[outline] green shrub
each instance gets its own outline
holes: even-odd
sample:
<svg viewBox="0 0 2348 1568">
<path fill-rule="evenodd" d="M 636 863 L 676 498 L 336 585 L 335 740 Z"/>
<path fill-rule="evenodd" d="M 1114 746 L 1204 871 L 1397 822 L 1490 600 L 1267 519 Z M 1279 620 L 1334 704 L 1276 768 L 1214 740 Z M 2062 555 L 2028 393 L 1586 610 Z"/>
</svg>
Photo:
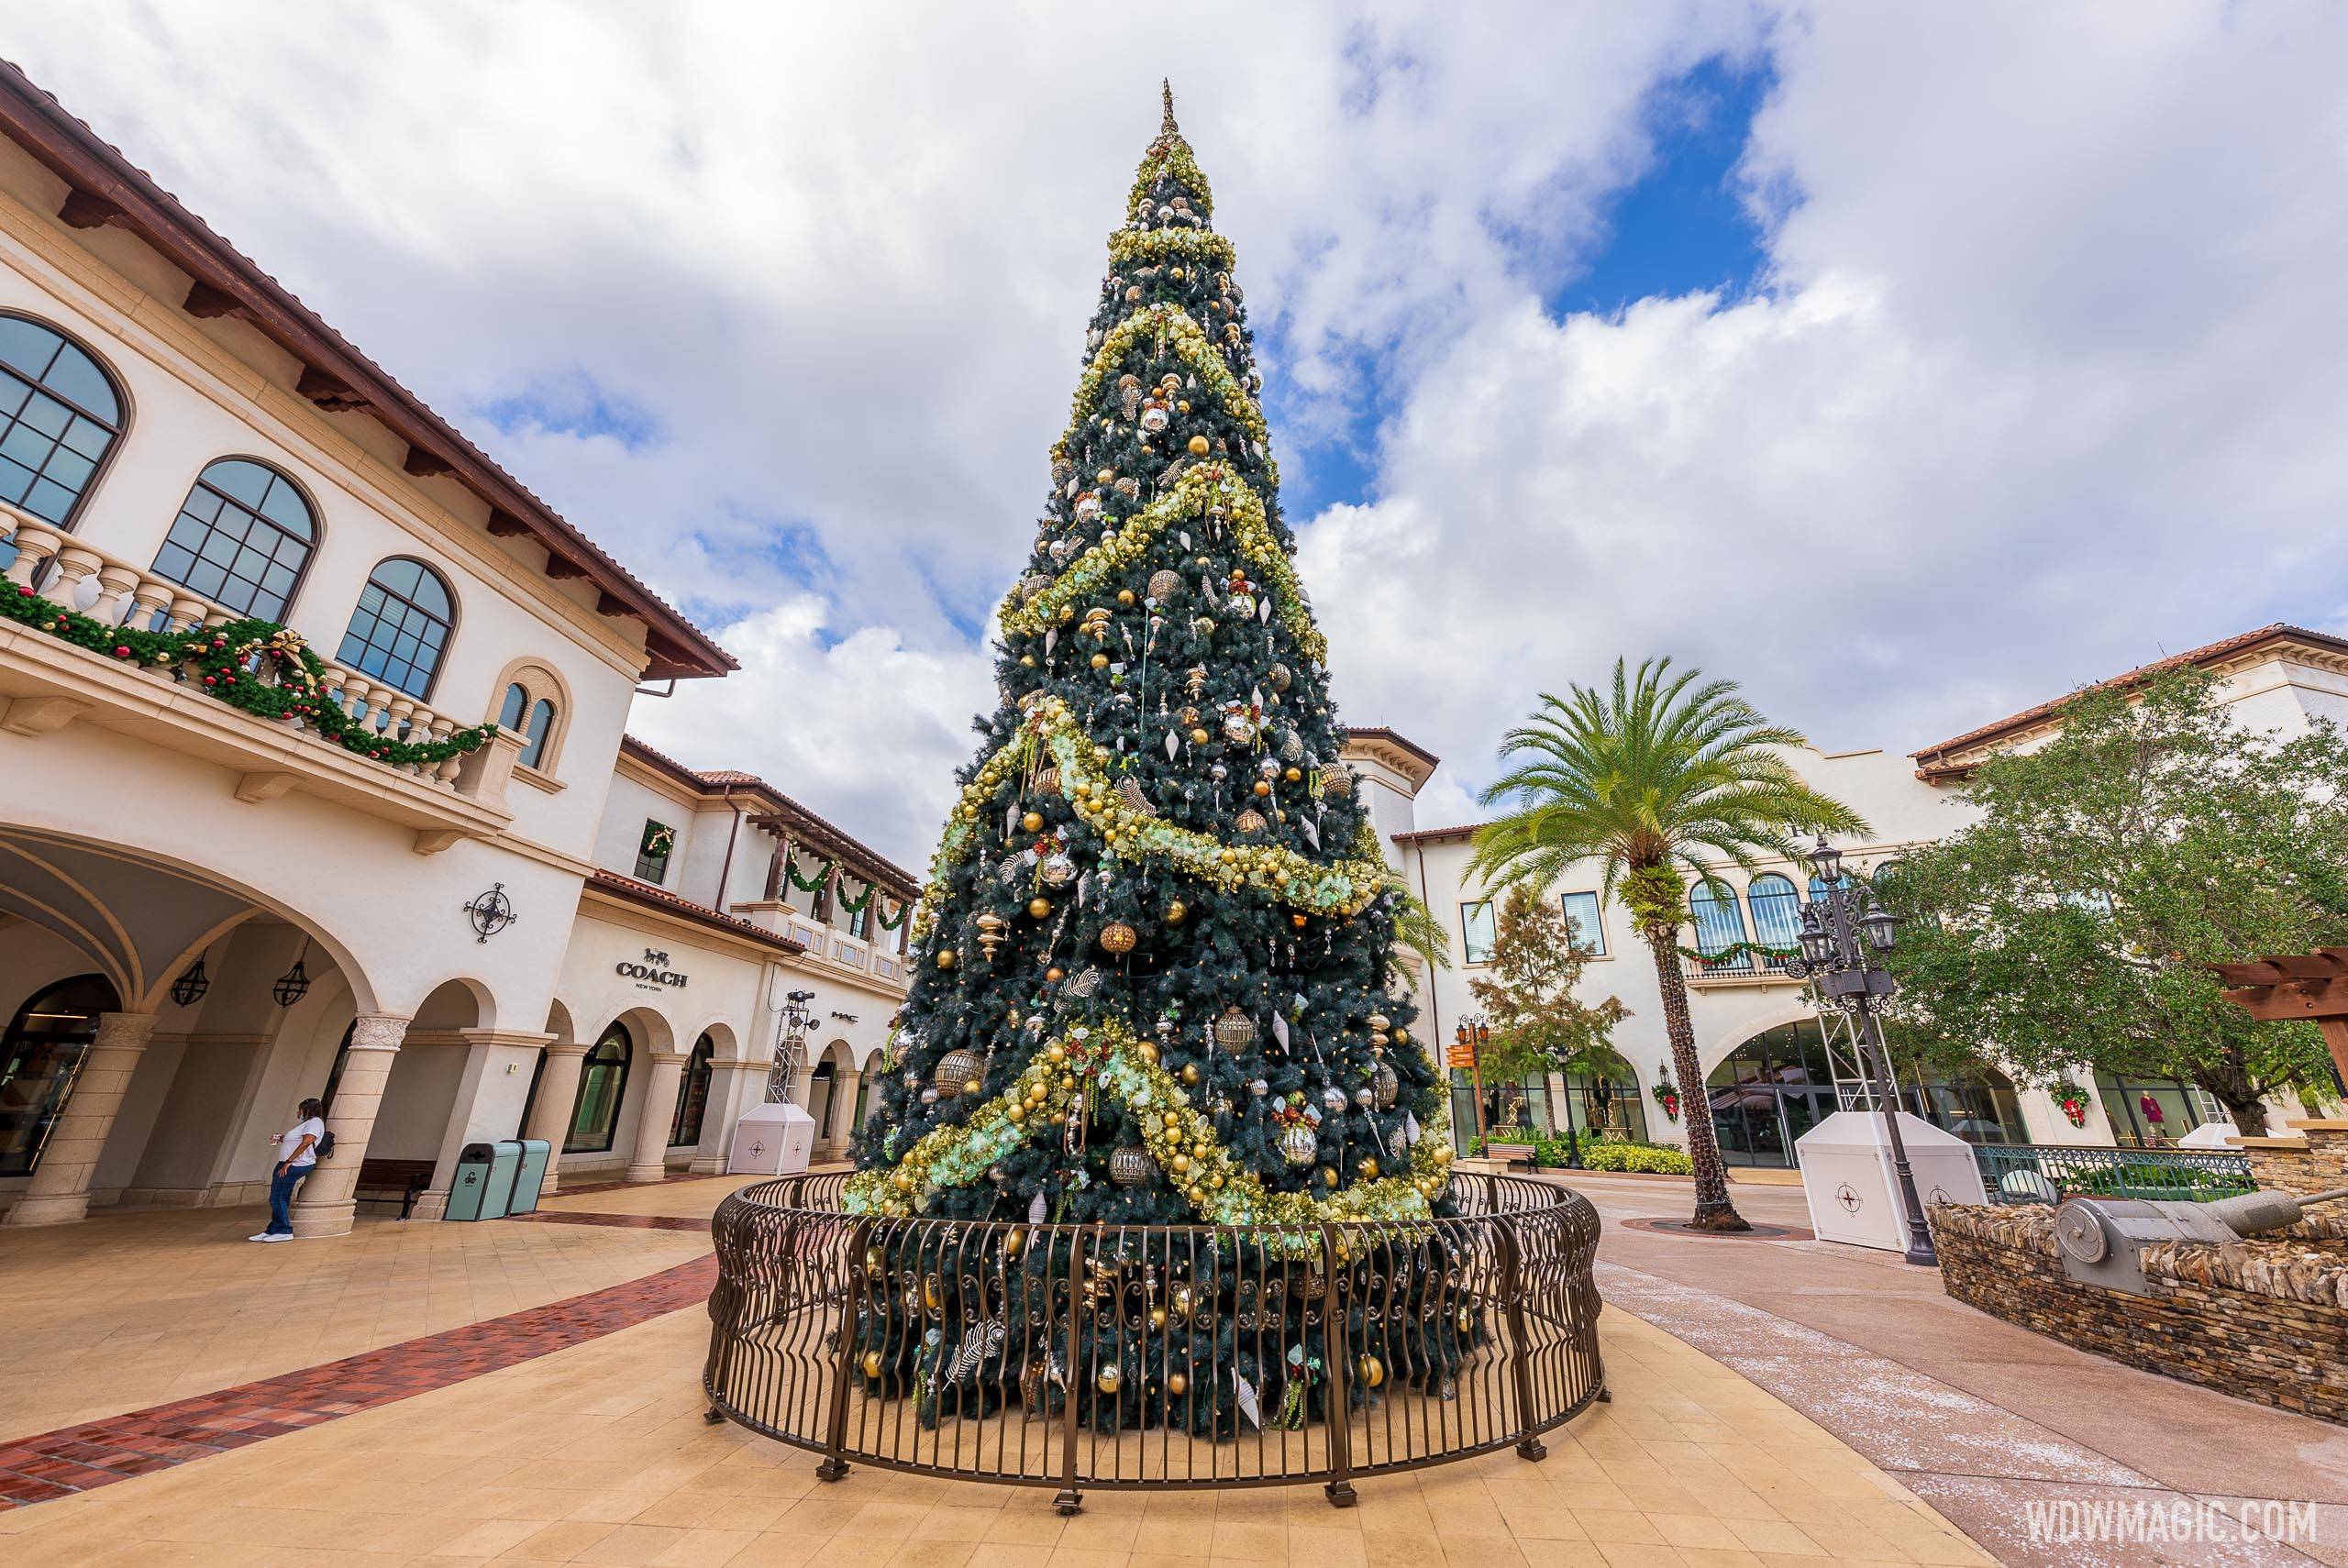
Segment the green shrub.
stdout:
<svg viewBox="0 0 2348 1568">
<path fill-rule="evenodd" d="M 1692 1175 L 1692 1162 L 1684 1151 L 1676 1147 L 1609 1141 L 1588 1143 L 1582 1148 L 1583 1165 L 1589 1169 L 1680 1176 Z"/>
</svg>

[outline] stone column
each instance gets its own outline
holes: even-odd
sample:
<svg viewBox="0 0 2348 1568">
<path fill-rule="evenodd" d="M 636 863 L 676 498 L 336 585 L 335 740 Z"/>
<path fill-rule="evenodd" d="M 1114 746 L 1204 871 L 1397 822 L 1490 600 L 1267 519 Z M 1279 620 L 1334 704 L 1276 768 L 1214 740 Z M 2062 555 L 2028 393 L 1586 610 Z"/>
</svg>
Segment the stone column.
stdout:
<svg viewBox="0 0 2348 1568">
<path fill-rule="evenodd" d="M 835 1156 L 844 1157 L 851 1136 L 856 1129 L 856 1108 L 860 1078 L 859 1071 L 852 1069 L 836 1076 L 833 1088 L 834 1102 L 830 1118 L 836 1131 L 830 1141 Z"/>
<path fill-rule="evenodd" d="M 320 1161 L 297 1191 L 290 1212 L 295 1236 L 305 1238 L 341 1235 L 351 1231 L 355 1214 L 354 1192 L 394 1058 L 406 1035 L 410 1016 L 386 1013 L 360 1013 L 354 1021 L 349 1051 L 326 1125 L 337 1143 L 332 1157 Z"/>
<path fill-rule="evenodd" d="M 87 1216 L 92 1178 L 135 1068 L 157 1021 L 155 1014 L 113 1012 L 99 1015 L 95 1032 L 72 1088 L 43 1147 L 29 1183 L 5 1219 L 8 1225 L 44 1225 L 79 1221 Z"/>
<path fill-rule="evenodd" d="M 649 1055 L 650 1072 L 641 1106 L 634 1151 L 623 1178 L 629 1182 L 657 1182 L 664 1179 L 667 1141 L 688 1055 L 682 1053 L 654 1053 Z"/>
<path fill-rule="evenodd" d="M 559 1166 L 575 1108 L 583 1059 L 590 1046 L 580 1042 L 554 1042 L 544 1046 L 545 1064 L 522 1137 L 547 1141 L 549 1146 L 542 1195 L 550 1196 L 559 1191 Z"/>
</svg>

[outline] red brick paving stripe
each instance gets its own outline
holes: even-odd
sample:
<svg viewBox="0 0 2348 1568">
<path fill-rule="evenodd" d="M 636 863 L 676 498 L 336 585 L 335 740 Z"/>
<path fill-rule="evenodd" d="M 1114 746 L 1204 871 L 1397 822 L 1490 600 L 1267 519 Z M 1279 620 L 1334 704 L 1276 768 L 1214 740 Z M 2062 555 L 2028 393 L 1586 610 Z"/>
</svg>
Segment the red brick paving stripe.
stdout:
<svg viewBox="0 0 2348 1568">
<path fill-rule="evenodd" d="M 280 1375 L 35 1436 L 0 1441 L 0 1511 L 30 1506 L 223 1452 L 456 1384 L 704 1302 L 716 1275 L 713 1253 L 627 1283 Z M 625 1222 L 636 1229 L 635 1222 L 669 1217 L 546 1214 L 532 1217 L 575 1223 Z M 675 1228 L 704 1230 L 705 1221 L 682 1220 Z"/>
</svg>

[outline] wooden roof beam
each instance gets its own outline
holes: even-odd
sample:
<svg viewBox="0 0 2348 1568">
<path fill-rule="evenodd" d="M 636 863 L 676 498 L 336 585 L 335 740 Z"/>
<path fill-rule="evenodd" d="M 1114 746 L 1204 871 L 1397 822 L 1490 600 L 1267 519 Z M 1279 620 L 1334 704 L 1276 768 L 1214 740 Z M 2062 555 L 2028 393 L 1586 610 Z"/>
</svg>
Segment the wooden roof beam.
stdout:
<svg viewBox="0 0 2348 1568">
<path fill-rule="evenodd" d="M 245 309 L 242 302 L 233 294 L 199 280 L 192 284 L 183 307 L 190 315 L 208 319 L 244 315 Z"/>
<path fill-rule="evenodd" d="M 114 202 L 75 187 L 69 193 L 59 211 L 60 219 L 70 226 L 82 229 L 92 229 L 111 226 L 127 229 L 132 226 L 127 213 Z"/>
<path fill-rule="evenodd" d="M 368 400 L 341 381 L 312 366 L 305 365 L 296 387 L 298 393 L 327 412 L 350 412 L 369 407 Z"/>
<path fill-rule="evenodd" d="M 412 476 L 421 478 L 443 477 L 455 471 L 452 464 L 428 449 L 412 444 L 407 447 L 403 465 L 404 471 Z"/>
<path fill-rule="evenodd" d="M 493 508 L 488 523 L 488 532 L 494 537 L 507 537 L 528 536 L 533 531 L 527 524 L 507 512 Z"/>
</svg>

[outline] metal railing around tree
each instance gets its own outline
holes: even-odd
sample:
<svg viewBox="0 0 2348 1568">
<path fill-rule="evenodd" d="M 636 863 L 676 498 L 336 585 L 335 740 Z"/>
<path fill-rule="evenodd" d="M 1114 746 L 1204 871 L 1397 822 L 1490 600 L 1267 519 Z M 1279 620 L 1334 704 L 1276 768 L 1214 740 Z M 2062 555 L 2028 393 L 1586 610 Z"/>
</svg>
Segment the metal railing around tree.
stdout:
<svg viewBox="0 0 2348 1568">
<path fill-rule="evenodd" d="M 713 1329 L 704 1377 L 712 1415 L 825 1456 L 817 1474 L 836 1481 L 855 1463 L 947 1477 L 1058 1488 L 1061 1511 L 1075 1512 L 1083 1486 L 1145 1489 L 1324 1483 L 1333 1503 L 1350 1503 L 1354 1477 L 1454 1461 L 1511 1446 L 1537 1460 L 1541 1435 L 1606 1397 L 1591 1270 L 1600 1220 L 1586 1198 L 1545 1183 L 1499 1176 L 1455 1177 L 1456 1218 L 1306 1226 L 1019 1225 L 847 1214 L 840 1208 L 844 1174 L 762 1182 L 729 1197 L 712 1218 L 720 1273 L 709 1302 Z M 873 1347 L 917 1344 L 935 1332 L 910 1368 Z"/>
</svg>

